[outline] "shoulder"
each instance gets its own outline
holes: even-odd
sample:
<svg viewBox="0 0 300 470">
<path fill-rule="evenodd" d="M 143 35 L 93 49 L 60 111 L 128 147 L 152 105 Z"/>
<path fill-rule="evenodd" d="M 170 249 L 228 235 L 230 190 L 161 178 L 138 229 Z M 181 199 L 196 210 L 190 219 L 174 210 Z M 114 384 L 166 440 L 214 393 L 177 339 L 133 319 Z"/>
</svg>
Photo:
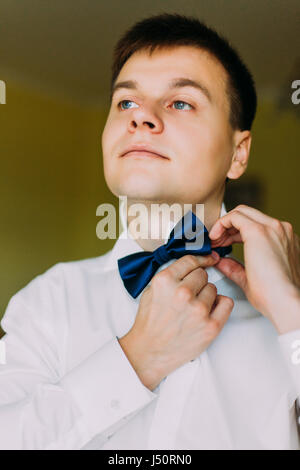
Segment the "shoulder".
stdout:
<svg viewBox="0 0 300 470">
<path fill-rule="evenodd" d="M 71 293 L 76 295 L 76 292 L 81 291 L 87 279 L 91 276 L 102 274 L 108 256 L 110 251 L 103 255 L 96 257 L 72 261 L 58 262 L 47 269 L 43 272 L 38 274 L 29 282 L 12 296 L 7 306 L 6 313 L 3 318 L 7 317 L 8 311 L 12 316 L 14 311 L 27 311 L 27 313 L 37 315 L 40 319 L 51 316 L 65 309 L 66 304 Z"/>
</svg>

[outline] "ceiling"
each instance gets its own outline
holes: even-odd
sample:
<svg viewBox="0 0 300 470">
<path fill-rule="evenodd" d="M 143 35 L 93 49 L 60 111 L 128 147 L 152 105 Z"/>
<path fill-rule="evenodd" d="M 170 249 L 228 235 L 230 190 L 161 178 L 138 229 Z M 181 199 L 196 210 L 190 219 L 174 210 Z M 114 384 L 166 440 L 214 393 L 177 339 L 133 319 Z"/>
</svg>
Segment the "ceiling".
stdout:
<svg viewBox="0 0 300 470">
<path fill-rule="evenodd" d="M 299 38 L 300 4 L 299 0 L 186 0 L 153 0 L 149 2 L 139 0 L 0 0 L 0 79 L 7 81 L 13 80 L 38 89 L 89 105 L 102 105 L 106 103 L 109 89 L 111 58 L 114 45 L 122 33 L 136 21 L 150 15 L 165 12 L 174 12 L 197 16 L 226 37 L 238 50 L 253 74 L 260 94 L 274 96 L 285 86 L 290 87 L 289 80 L 299 79 L 300 76 L 293 76 L 299 55 Z"/>
</svg>

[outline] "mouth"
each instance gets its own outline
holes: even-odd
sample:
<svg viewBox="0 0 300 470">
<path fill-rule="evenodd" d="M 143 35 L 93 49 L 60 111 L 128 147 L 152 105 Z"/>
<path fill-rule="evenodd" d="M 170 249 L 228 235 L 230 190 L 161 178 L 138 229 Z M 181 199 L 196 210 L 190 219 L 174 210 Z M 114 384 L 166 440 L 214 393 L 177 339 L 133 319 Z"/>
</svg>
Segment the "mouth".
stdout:
<svg viewBox="0 0 300 470">
<path fill-rule="evenodd" d="M 154 159 L 155 158 L 170 160 L 170 159 L 166 154 L 165 156 L 164 152 L 160 154 L 161 148 L 157 148 L 148 143 L 142 142 L 136 143 L 138 142 L 136 142 L 124 149 L 122 154 L 118 155 L 121 157 L 134 157 L 135 159 L 150 158 Z"/>
<path fill-rule="evenodd" d="M 127 152 L 120 156 L 123 158 L 124 157 L 129 157 L 148 158 L 165 159 L 167 160 L 168 158 L 164 156 L 157 153 L 145 150 L 134 150 Z"/>
</svg>

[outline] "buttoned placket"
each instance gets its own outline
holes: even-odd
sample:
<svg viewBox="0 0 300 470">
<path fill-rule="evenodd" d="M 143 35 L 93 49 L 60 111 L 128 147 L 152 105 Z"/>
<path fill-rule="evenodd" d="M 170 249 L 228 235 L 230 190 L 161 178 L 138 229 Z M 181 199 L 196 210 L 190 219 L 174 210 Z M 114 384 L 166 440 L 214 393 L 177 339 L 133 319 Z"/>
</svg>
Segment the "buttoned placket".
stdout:
<svg viewBox="0 0 300 470">
<path fill-rule="evenodd" d="M 162 381 L 157 388 L 158 395 L 153 418 L 150 429 L 147 445 L 147 449 L 174 449 L 176 444 L 176 438 L 183 412 L 190 395 L 191 389 L 197 374 L 201 373 L 207 377 L 211 377 L 209 369 L 209 363 L 206 351 L 205 351 L 194 360 L 187 363 L 175 370 L 164 379 Z M 215 394 L 214 406 L 218 408 L 219 426 L 224 428 L 224 447 L 230 449 L 232 445 L 231 439 L 217 394 Z M 124 230 L 120 238 L 134 240 L 126 224 L 126 220 L 124 212 L 124 204 L 122 203 L 120 209 L 120 214 L 122 225 Z M 223 274 L 211 266 L 207 270 L 209 277 L 208 282 L 215 282 L 223 277 Z M 157 273 L 174 262 L 176 260 L 171 260 L 158 268 Z M 223 203 L 220 216 L 227 212 Z M 210 385 L 204 383 L 203 386 L 211 386 L 214 382 L 209 379 Z M 134 300 L 138 304 L 142 293 Z M 212 386 L 211 393 L 214 393 L 214 386 Z M 170 229 L 172 229 L 174 224 L 171 224 Z"/>
</svg>

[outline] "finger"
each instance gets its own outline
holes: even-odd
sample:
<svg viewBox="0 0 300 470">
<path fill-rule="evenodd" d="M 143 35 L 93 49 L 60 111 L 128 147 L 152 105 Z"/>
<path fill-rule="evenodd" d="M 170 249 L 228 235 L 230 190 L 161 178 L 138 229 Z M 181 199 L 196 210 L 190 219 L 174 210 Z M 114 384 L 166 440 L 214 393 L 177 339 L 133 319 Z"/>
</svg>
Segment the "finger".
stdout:
<svg viewBox="0 0 300 470">
<path fill-rule="evenodd" d="M 294 233 L 293 228 L 291 223 L 285 221 L 281 221 L 282 226 L 286 235 L 286 236 L 289 240 L 293 240 L 296 234 Z"/>
<path fill-rule="evenodd" d="M 197 296 L 201 290 L 202 289 L 207 285 L 208 278 L 208 274 L 207 273 L 203 268 L 199 267 L 199 268 L 194 270 L 186 276 L 183 279 L 180 284 L 181 286 L 185 286 L 192 291 L 194 296 Z"/>
<path fill-rule="evenodd" d="M 243 204 L 240 204 L 242 205 L 238 205 L 235 209 L 232 210 L 237 210 L 255 221 L 264 225 L 272 226 L 274 223 L 277 224 L 278 220 L 266 214 L 265 214 L 257 209 Z"/>
<path fill-rule="evenodd" d="M 195 299 L 195 303 L 203 305 L 203 303 L 206 308 L 207 314 L 207 316 L 209 316 L 217 296 L 217 289 L 215 285 L 211 283 L 207 283 L 199 292 L 198 296 Z"/>
<path fill-rule="evenodd" d="M 236 230 L 234 234 L 230 234 L 225 232 L 221 237 L 215 240 L 211 240 L 211 248 L 214 248 L 220 246 L 228 246 L 234 243 L 242 243 L 242 239 L 240 233 L 237 231 Z"/>
<path fill-rule="evenodd" d="M 243 265 L 237 261 L 229 257 L 225 258 L 225 257 L 220 259 L 220 261 L 214 266 L 219 270 L 228 278 L 238 285 L 246 293 L 247 285 L 247 280 L 246 271 Z"/>
<path fill-rule="evenodd" d="M 234 306 L 234 302 L 232 298 L 225 296 L 221 295 L 217 295 L 215 305 L 212 312 L 211 313 L 210 318 L 217 322 L 220 328 L 221 330 L 227 321 Z"/>
<path fill-rule="evenodd" d="M 175 280 L 178 281 L 182 280 L 182 279 L 195 269 L 202 267 L 202 268 L 212 266 L 218 262 L 218 259 L 214 259 L 213 255 L 199 256 L 189 255 L 185 255 L 173 263 L 164 270 L 168 271 Z"/>
<path fill-rule="evenodd" d="M 285 221 L 281 221 L 282 226 L 284 230 L 286 238 L 288 241 L 290 258 L 291 260 L 290 267 L 292 271 L 293 275 L 294 282 L 299 286 L 300 286 L 300 242 L 299 236 L 295 233 L 293 227 L 291 223 Z"/>
<path fill-rule="evenodd" d="M 295 259 L 296 259 L 300 260 L 300 238 L 295 232 L 294 237 L 294 241 L 295 255 Z"/>
<path fill-rule="evenodd" d="M 257 230 L 257 227 L 263 225 L 256 221 L 236 210 L 233 210 L 217 220 L 213 227 L 211 229 L 209 233 L 209 238 L 216 240 L 220 238 L 230 229 L 235 228 L 240 232 L 241 240 L 243 242 Z"/>
</svg>

